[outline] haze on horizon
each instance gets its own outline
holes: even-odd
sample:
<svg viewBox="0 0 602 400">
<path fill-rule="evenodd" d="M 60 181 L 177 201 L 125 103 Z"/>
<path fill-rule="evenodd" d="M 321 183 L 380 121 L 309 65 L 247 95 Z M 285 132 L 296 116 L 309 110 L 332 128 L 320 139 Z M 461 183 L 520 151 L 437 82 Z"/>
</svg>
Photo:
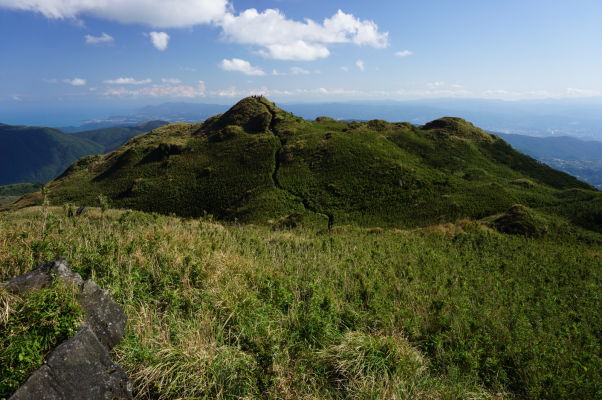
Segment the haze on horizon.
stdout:
<svg viewBox="0 0 602 400">
<path fill-rule="evenodd" d="M 4 114 L 50 113 L 67 108 L 84 117 L 147 105 L 178 101 L 229 104 L 250 94 L 262 94 L 282 103 L 306 102 L 467 98 L 515 100 L 589 98 L 602 96 L 602 51 L 602 3 L 595 0 L 546 0 L 490 2 L 475 0 L 444 2 L 433 0 L 418 2 L 385 0 L 376 6 L 363 1 L 269 0 L 127 0 L 0 0 L 0 51 L 4 58 L 0 70 L 0 106 Z"/>
</svg>

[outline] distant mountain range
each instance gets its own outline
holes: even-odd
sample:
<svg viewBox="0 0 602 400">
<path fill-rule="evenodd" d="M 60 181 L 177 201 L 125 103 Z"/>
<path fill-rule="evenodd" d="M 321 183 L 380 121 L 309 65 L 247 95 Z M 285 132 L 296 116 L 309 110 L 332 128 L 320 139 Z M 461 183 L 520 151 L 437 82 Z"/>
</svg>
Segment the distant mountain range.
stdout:
<svg viewBox="0 0 602 400">
<path fill-rule="evenodd" d="M 586 99 L 541 100 L 525 101 L 510 101 L 475 99 L 431 99 L 407 101 L 377 101 L 279 104 L 297 115 L 309 120 L 325 115 L 340 120 L 362 120 L 381 119 L 389 121 L 405 121 L 418 125 L 446 116 L 456 116 L 470 121 L 487 130 L 492 131 L 545 137 L 550 136 L 571 136 L 602 140 L 602 98 Z M 225 112 L 230 105 L 177 102 L 144 107 L 131 114 L 90 121 L 81 128 L 93 129 L 111 126 L 137 123 L 150 120 L 178 121 L 191 123 L 203 121 L 212 115 Z M 73 127 L 61 128 L 61 130 L 71 132 Z"/>
<path fill-rule="evenodd" d="M 515 148 L 555 168 L 571 174 L 602 189 L 602 141 L 590 140 L 562 135 L 566 131 L 587 138 L 602 138 L 602 111 L 596 102 L 583 101 L 570 103 L 549 101 L 543 102 L 511 102 L 476 100 L 425 100 L 408 102 L 396 102 L 293 104 L 286 107 L 298 115 L 310 121 L 323 114 L 333 115 L 337 120 L 366 121 L 377 118 L 392 121 L 408 121 L 416 125 L 447 115 L 461 116 L 499 135 Z M 0 126 L 0 155 L 10 152 L 1 162 L 0 185 L 19 182 L 46 182 L 60 174 L 70 163 L 85 155 L 106 153 L 114 150 L 134 136 L 159 127 L 170 121 L 180 121 L 192 123 L 203 121 L 213 115 L 227 111 L 227 105 L 189 103 L 179 102 L 144 107 L 131 115 L 91 121 L 79 126 L 64 127 L 60 129 Z M 17 139 L 8 132 L 24 134 Z M 13 163 L 11 157 L 18 157 L 18 161 Z M 528 135 L 516 134 L 525 131 Z"/>
<path fill-rule="evenodd" d="M 518 150 L 535 158 L 557 169 L 568 173 L 595 186 L 599 189 L 602 189 L 602 141 L 587 141 L 565 136 L 561 137 L 552 137 L 540 138 L 536 137 L 512 134 L 507 134 L 497 133 L 500 136 Z"/>
<path fill-rule="evenodd" d="M 165 121 L 151 121 L 146 123 L 123 127 L 113 127 L 69 134 L 53 128 L 41 127 L 15 126 L 0 124 L 0 185 L 5 185 L 23 182 L 47 182 L 58 176 L 73 162 L 86 155 L 101 154 L 114 150 L 132 137 L 163 125 Z"/>
</svg>

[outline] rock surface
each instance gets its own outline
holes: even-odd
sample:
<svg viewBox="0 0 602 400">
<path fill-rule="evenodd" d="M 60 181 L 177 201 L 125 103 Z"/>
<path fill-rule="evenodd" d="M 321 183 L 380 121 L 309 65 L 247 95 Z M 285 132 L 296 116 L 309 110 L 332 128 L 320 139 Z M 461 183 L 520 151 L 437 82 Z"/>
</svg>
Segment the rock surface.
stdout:
<svg viewBox="0 0 602 400">
<path fill-rule="evenodd" d="M 45 364 L 32 374 L 26 382 L 9 398 L 13 400 L 40 399 L 46 400 L 73 399 L 105 400 L 132 399 L 131 382 L 120 366 L 112 361 L 108 351 L 119 343 L 124 334 L 126 317 L 120 306 L 111 299 L 108 292 L 100 288 L 92 280 L 84 281 L 80 275 L 71 271 L 64 259 L 54 261 L 48 262 L 29 272 L 2 284 L 11 292 L 21 293 L 42 288 L 52 283 L 55 278 L 74 284 L 80 289 L 78 300 L 85 315 L 83 326 L 77 334 L 60 345 L 48 356 Z"/>
<path fill-rule="evenodd" d="M 33 373 L 26 383 L 19 388 L 9 399 L 14 400 L 32 400 L 76 399 L 99 400 L 128 399 L 132 398 L 130 384 L 127 376 L 120 366 L 112 361 L 105 346 L 98 339 L 89 327 L 84 326 L 77 334 L 57 347 L 48 358 L 46 364 Z"/>
</svg>

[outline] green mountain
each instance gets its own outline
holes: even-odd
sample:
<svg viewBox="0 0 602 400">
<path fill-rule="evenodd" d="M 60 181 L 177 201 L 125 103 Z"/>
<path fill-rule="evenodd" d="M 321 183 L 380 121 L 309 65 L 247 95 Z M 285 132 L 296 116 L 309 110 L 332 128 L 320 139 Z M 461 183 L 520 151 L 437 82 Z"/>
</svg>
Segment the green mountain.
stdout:
<svg viewBox="0 0 602 400">
<path fill-rule="evenodd" d="M 132 139 L 119 149 L 106 155 L 86 157 L 74 164 L 59 178 L 50 184 L 50 198 L 53 203 L 97 204 L 99 194 L 107 196 L 112 206 L 193 217 L 209 214 L 221 219 L 258 223 L 271 222 L 317 224 L 324 227 L 336 225 L 356 224 L 365 226 L 398 227 L 426 226 L 464 218 L 479 219 L 502 213 L 517 203 L 548 215 L 562 217 L 589 229 L 602 230 L 600 193 L 587 184 L 567 174 L 555 170 L 515 150 L 499 137 L 490 134 L 461 119 L 446 117 L 417 128 L 407 123 L 390 123 L 379 120 L 365 122 L 342 122 L 324 117 L 308 122 L 280 109 L 263 97 L 245 98 L 225 113 L 211 118 L 201 124 L 178 123 L 167 125 Z"/>
<path fill-rule="evenodd" d="M 0 185 L 5 185 L 22 182 L 47 182 L 60 174 L 72 163 L 83 156 L 100 153 L 104 150 L 102 146 L 86 139 L 72 136 L 52 128 L 21 126 L 13 126 L 0 124 Z"/>
<path fill-rule="evenodd" d="M 165 121 L 156 120 L 154 121 L 149 121 L 134 125 L 120 126 L 116 126 L 79 132 L 70 134 L 75 137 L 86 139 L 104 146 L 104 153 L 112 151 L 116 149 L 133 137 L 143 133 L 160 127 L 168 123 Z"/>
</svg>

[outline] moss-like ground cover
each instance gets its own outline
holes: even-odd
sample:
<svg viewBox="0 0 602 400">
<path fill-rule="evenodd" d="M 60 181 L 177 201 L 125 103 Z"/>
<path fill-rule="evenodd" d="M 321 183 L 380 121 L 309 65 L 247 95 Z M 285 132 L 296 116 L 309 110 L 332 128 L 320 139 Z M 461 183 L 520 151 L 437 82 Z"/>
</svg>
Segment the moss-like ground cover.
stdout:
<svg viewBox="0 0 602 400">
<path fill-rule="evenodd" d="M 138 399 L 512 399 L 593 399 L 602 396 L 601 372 L 602 240 L 598 234 L 575 228 L 571 230 L 556 229 L 562 220 L 546 220 L 548 233 L 531 237 L 498 233 L 489 227 L 494 223 L 467 220 L 410 230 L 337 226 L 328 234 L 309 228 L 273 231 L 270 227 L 219 223 L 208 219 L 185 219 L 135 212 L 90 210 L 79 218 L 68 218 L 60 207 L 45 211 L 33 208 L 0 215 L 0 280 L 15 276 L 44 260 L 65 256 L 76 271 L 111 291 L 114 298 L 123 305 L 128 316 L 127 335 L 116 350 L 116 357 L 133 379 Z"/>
</svg>

